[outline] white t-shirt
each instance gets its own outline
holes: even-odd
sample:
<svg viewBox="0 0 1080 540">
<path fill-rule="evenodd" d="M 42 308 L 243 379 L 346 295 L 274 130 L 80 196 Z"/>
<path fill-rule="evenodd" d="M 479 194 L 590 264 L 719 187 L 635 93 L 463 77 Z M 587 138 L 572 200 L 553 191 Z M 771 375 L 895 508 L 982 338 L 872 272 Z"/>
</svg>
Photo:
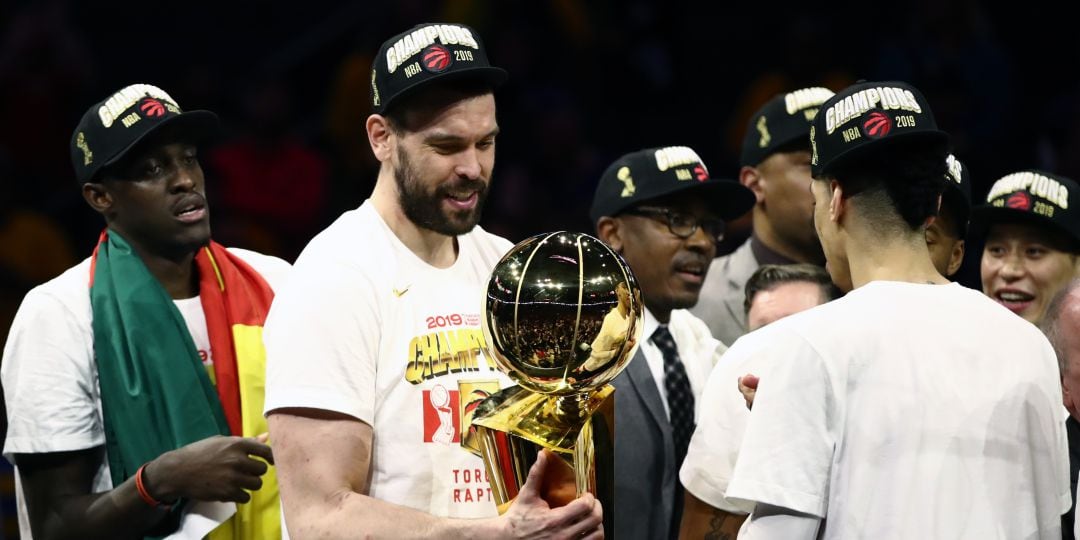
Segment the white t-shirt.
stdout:
<svg viewBox="0 0 1080 540">
<path fill-rule="evenodd" d="M 90 262 L 88 258 L 57 277 L 31 290 L 24 299 L 13 322 L 4 348 L 0 374 L 4 388 L 9 426 L 3 452 L 5 457 L 14 464 L 13 455 L 23 453 L 47 453 L 90 449 L 105 445 L 97 368 L 93 351 L 92 314 L 89 285 Z M 252 266 L 274 290 L 285 280 L 290 268 L 288 263 L 280 259 L 241 249 L 229 248 L 231 252 Z M 105 452 L 92 483 L 92 492 L 102 492 L 113 488 Z M 21 483 L 16 489 L 21 538 L 31 539 Z"/>
<path fill-rule="evenodd" d="M 708 414 L 698 414 L 698 421 L 679 475 L 684 488 L 700 500 L 716 508 L 735 513 L 750 513 L 754 504 L 726 499 L 724 495 L 732 476 L 750 412 L 741 393 L 737 390 L 737 382 L 740 377 L 749 373 L 768 379 L 766 371 L 770 359 L 745 353 L 737 355 L 725 354 L 710 373 L 698 406 L 699 411 L 708 411 Z M 755 350 L 773 339 L 771 332 L 775 325 L 770 325 L 742 336 L 734 343 L 743 351 Z"/>
<path fill-rule="evenodd" d="M 1056 361 L 1050 345 L 1037 329 L 976 291 L 957 286 L 873 281 L 838 300 L 773 323 L 759 339 L 740 340 L 728 351 L 732 362 L 742 362 L 744 356 L 766 358 L 771 367 L 761 380 L 727 496 L 733 499 L 765 503 L 824 518 L 823 538 L 1060 538 L 1060 515 L 1070 507 L 1067 443 L 1060 412 L 1061 392 Z M 726 381 L 709 392 L 735 391 Z"/>
<path fill-rule="evenodd" d="M 201 303 L 201 296 L 196 296 L 191 298 L 174 300 L 174 304 L 182 315 L 203 365 L 207 370 L 213 382 L 215 378 L 213 367 L 212 350 L 210 345 L 209 334 L 205 316 Z"/>
<path fill-rule="evenodd" d="M 700 402 L 705 385 L 711 371 L 727 348 L 723 343 L 713 337 L 704 322 L 685 308 L 672 311 L 667 325 L 678 350 L 680 359 L 684 366 L 695 401 L 695 422 L 701 418 L 701 409 Z M 643 315 L 643 330 L 639 343 L 654 381 L 657 386 L 665 412 L 670 416 L 665 383 L 663 354 L 650 338 L 660 324 L 649 310 L 645 309 Z"/>
<path fill-rule="evenodd" d="M 359 209 L 347 212 L 310 242 L 298 259 L 289 285 L 276 296 L 263 334 L 268 356 L 266 412 L 288 407 L 316 408 L 347 414 L 373 426 L 370 497 L 447 517 L 485 517 L 497 514 L 482 460 L 460 445 L 471 416 L 465 416 L 478 401 L 512 383 L 484 353 L 480 318 L 486 285 L 495 264 L 512 244 L 479 228 L 458 237 L 459 255 L 451 268 L 438 269 L 421 260 L 397 238 L 367 200 Z"/>
</svg>

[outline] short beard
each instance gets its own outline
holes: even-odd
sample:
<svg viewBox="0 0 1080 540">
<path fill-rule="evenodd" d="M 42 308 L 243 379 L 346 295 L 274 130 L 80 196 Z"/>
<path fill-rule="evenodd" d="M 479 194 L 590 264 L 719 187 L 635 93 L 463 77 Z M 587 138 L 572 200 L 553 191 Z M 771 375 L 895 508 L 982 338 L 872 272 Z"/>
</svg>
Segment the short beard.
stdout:
<svg viewBox="0 0 1080 540">
<path fill-rule="evenodd" d="M 455 236 L 468 233 L 478 224 L 487 194 L 487 185 L 480 179 L 463 179 L 451 184 L 444 184 L 436 187 L 433 192 L 426 192 L 417 172 L 411 165 L 407 151 L 399 144 L 398 149 L 399 162 L 394 171 L 400 205 L 407 218 L 419 227 L 449 236 Z M 477 204 L 472 210 L 452 211 L 447 212 L 443 210 L 442 201 L 451 192 L 461 188 L 477 191 Z"/>
</svg>

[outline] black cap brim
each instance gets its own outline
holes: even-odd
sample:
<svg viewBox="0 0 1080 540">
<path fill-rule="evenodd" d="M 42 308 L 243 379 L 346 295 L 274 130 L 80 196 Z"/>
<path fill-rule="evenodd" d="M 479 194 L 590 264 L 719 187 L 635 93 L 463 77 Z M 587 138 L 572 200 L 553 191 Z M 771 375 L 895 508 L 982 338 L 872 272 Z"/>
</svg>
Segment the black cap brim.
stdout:
<svg viewBox="0 0 1080 540">
<path fill-rule="evenodd" d="M 148 138 L 161 132 L 166 129 L 174 130 L 178 133 L 189 137 L 191 142 L 200 143 L 210 140 L 221 133 L 221 125 L 219 117 L 215 113 L 204 110 L 195 110 L 181 113 L 162 121 L 136 138 L 109 160 L 102 164 L 102 168 L 112 165 L 122 160 L 132 150 Z"/>
<path fill-rule="evenodd" d="M 668 189 L 655 194 L 650 199 L 660 198 L 671 194 L 691 192 L 698 194 L 709 202 L 709 208 L 716 212 L 717 216 L 724 220 L 730 220 L 742 216 L 752 208 L 756 202 L 753 192 L 734 181 L 712 180 L 703 183 L 687 185 L 676 185 Z M 636 201 L 635 204 L 648 201 Z M 625 207 L 618 211 L 624 211 Z"/>
<path fill-rule="evenodd" d="M 493 91 L 506 82 L 508 78 L 508 72 L 501 68 L 490 66 L 481 66 L 472 68 L 458 69 L 420 80 L 403 88 L 382 104 L 382 106 L 375 109 L 384 113 L 403 98 L 413 94 L 418 90 L 432 85 L 436 83 L 443 83 L 461 80 L 473 79 L 489 83 Z"/>
<path fill-rule="evenodd" d="M 753 208 L 756 203 L 756 199 L 753 192 L 738 183 L 725 181 L 706 184 L 700 187 L 704 192 L 704 196 L 712 198 L 713 203 L 709 205 L 716 210 L 719 218 L 726 220 L 735 219 L 745 214 Z"/>
<path fill-rule="evenodd" d="M 891 145 L 883 145 L 879 143 L 902 140 L 911 141 L 924 140 L 929 143 L 937 143 L 948 146 L 949 142 L 949 136 L 946 132 L 938 130 L 921 130 L 896 133 L 870 143 L 861 144 L 848 149 L 834 156 L 814 177 L 819 178 L 825 177 L 838 166 L 860 156 L 877 151 L 879 149 L 887 149 Z"/>
<path fill-rule="evenodd" d="M 997 207 L 984 205 L 973 208 L 971 212 L 970 229 L 972 235 L 984 239 L 992 225 L 1003 223 L 1024 223 L 1046 228 L 1062 234 L 1071 240 L 1074 250 L 1080 249 L 1080 237 L 1063 225 L 1050 218 L 1034 213 L 1003 207 Z"/>
</svg>

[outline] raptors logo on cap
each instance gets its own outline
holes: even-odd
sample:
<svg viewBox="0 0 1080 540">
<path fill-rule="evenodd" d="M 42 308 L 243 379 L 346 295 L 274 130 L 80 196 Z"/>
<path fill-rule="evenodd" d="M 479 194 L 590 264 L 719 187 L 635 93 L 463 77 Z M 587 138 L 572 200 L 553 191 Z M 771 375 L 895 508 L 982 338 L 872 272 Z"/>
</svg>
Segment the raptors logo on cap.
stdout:
<svg viewBox="0 0 1080 540">
<path fill-rule="evenodd" d="M 1005 205 L 1009 208 L 1019 210 L 1027 211 L 1031 209 L 1032 205 L 1031 197 L 1026 192 L 1016 192 L 1007 198 Z"/>
<path fill-rule="evenodd" d="M 693 172 L 696 179 L 700 182 L 706 181 L 709 177 L 707 172 L 703 166 L 698 165 L 693 168 Z"/>
<path fill-rule="evenodd" d="M 892 123 L 889 117 L 883 113 L 875 111 L 869 114 L 863 125 L 864 134 L 869 137 L 878 138 L 888 135 L 892 127 Z"/>
<path fill-rule="evenodd" d="M 144 98 L 139 105 L 139 110 L 147 117 L 162 117 L 165 113 L 165 107 L 159 100 L 152 98 Z"/>
<path fill-rule="evenodd" d="M 435 73 L 443 72 L 451 66 L 452 62 L 452 57 L 451 53 L 445 46 L 434 44 L 425 49 L 422 53 L 422 65 L 427 71 Z"/>
</svg>

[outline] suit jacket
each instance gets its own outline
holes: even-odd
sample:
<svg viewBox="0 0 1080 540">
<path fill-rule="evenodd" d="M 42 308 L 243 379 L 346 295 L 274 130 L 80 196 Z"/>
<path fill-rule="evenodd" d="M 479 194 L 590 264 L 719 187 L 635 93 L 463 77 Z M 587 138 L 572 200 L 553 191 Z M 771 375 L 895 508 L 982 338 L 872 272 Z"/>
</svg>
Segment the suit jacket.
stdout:
<svg viewBox="0 0 1080 540">
<path fill-rule="evenodd" d="M 725 256 L 714 259 L 710 266 L 697 303 L 690 311 L 705 322 L 713 336 L 726 345 L 731 345 L 739 337 L 746 333 L 746 315 L 744 309 L 745 285 L 749 278 L 760 265 L 754 255 L 751 246 L 750 238 L 733 252 Z"/>
<path fill-rule="evenodd" d="M 1080 471 L 1080 423 L 1076 419 L 1069 415 L 1066 421 L 1066 427 L 1069 451 L 1071 487 L 1071 493 L 1077 493 L 1078 471 Z M 1074 496 L 1073 504 L 1068 513 L 1062 515 L 1062 534 L 1063 540 L 1074 540 L 1074 528 L 1076 501 Z"/>
<path fill-rule="evenodd" d="M 612 383 L 615 387 L 615 513 L 614 536 L 607 536 L 618 540 L 635 539 L 654 540 L 677 537 L 683 503 L 683 495 L 676 467 L 671 427 L 655 382 L 642 351 L 638 350 L 628 366 Z"/>
</svg>

